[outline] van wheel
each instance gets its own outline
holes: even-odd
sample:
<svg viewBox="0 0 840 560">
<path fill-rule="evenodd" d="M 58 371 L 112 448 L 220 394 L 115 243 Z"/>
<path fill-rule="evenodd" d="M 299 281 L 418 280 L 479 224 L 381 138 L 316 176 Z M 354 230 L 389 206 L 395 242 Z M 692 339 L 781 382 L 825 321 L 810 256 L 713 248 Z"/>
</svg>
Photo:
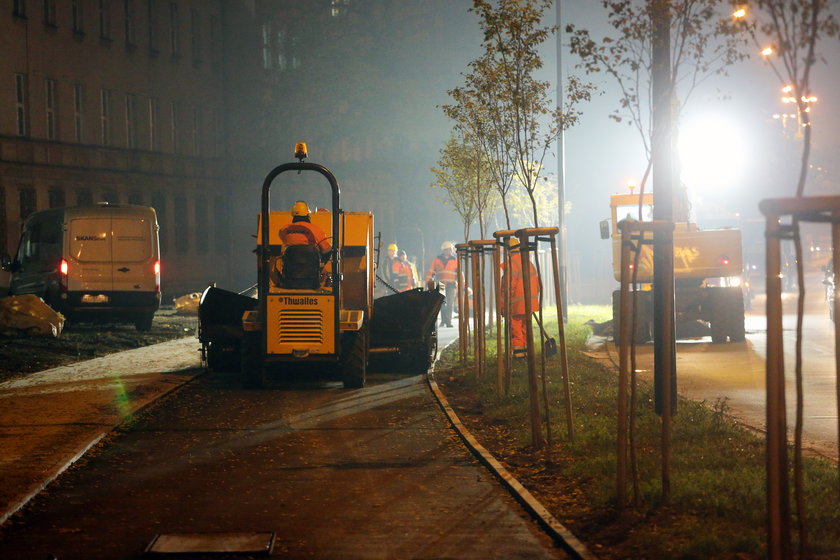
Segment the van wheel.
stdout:
<svg viewBox="0 0 840 560">
<path fill-rule="evenodd" d="M 137 331 L 146 332 L 151 331 L 153 321 L 154 313 L 147 314 L 142 314 L 138 316 L 135 320 L 135 326 Z"/>
</svg>

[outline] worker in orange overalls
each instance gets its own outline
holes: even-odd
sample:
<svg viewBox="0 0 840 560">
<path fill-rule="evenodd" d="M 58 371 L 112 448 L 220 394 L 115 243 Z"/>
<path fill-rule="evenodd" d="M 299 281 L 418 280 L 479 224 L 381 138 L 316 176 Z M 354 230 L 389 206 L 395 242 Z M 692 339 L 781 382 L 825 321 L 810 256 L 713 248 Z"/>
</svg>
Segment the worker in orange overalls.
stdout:
<svg viewBox="0 0 840 560">
<path fill-rule="evenodd" d="M 400 250 L 398 254 L 398 270 L 395 271 L 398 285 L 397 288 L 401 291 L 406 291 L 415 288 L 414 271 L 411 264 L 408 259 L 406 251 Z"/>
<path fill-rule="evenodd" d="M 509 241 L 510 255 L 508 263 L 502 263 L 502 286 L 505 286 L 505 278 L 509 276 L 510 286 L 510 321 L 512 344 L 512 354 L 514 358 L 523 358 L 527 356 L 527 333 L 525 321 L 531 319 L 526 315 L 524 278 L 519 238 L 511 237 Z M 530 272 L 530 280 L 531 302 L 532 311 L 539 310 L 539 280 L 535 266 L 529 260 Z M 506 299 L 507 295 L 503 289 L 502 294 L 502 313 L 507 313 Z M 510 267 L 509 275 L 506 265 Z"/>
<path fill-rule="evenodd" d="M 312 245 L 317 247 L 321 255 L 322 261 L 326 261 L 331 248 L 331 244 L 324 232 L 318 225 L 311 222 L 309 207 L 305 201 L 298 201 L 294 203 L 292 210 L 292 222 L 286 225 L 280 229 L 279 234 L 281 240 L 284 246 L 295 245 Z"/>
<path fill-rule="evenodd" d="M 453 306 L 457 285 L 457 261 L 454 246 L 451 242 L 445 241 L 441 247 L 441 254 L 435 258 L 430 267 L 426 279 L 427 283 L 434 281 L 440 283 L 444 286 L 445 294 L 445 299 L 441 309 L 441 326 L 452 327 L 452 316 Z"/>
</svg>

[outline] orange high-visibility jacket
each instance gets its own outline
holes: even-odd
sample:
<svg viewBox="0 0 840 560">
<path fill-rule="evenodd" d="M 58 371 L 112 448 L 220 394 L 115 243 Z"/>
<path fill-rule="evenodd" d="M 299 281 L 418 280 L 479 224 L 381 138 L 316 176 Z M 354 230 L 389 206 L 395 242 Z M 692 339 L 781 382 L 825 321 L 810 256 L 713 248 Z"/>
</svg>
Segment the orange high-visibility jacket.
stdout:
<svg viewBox="0 0 840 560">
<path fill-rule="evenodd" d="M 521 254 L 518 252 L 511 253 L 509 262 L 511 272 L 510 276 L 511 310 L 511 315 L 523 315 L 526 313 L 525 302 L 525 295 L 522 266 Z M 537 311 L 539 308 L 539 280 L 535 265 L 529 262 L 530 268 L 530 282 L 532 311 Z M 506 295 L 503 289 L 502 298 L 502 307 L 504 313 L 506 309 Z M 501 264 L 503 274 L 502 281 L 502 286 L 504 286 L 506 271 L 505 262 Z"/>
<path fill-rule="evenodd" d="M 284 245 L 316 245 L 322 254 L 329 252 L 331 248 L 331 243 L 327 239 L 325 233 L 318 225 L 305 221 L 298 221 L 286 225 L 280 230 L 279 235 Z"/>
<path fill-rule="evenodd" d="M 430 267 L 426 279 L 427 282 L 434 280 L 443 284 L 455 284 L 457 276 L 457 259 L 455 256 L 448 258 L 440 255 L 435 258 Z"/>
<path fill-rule="evenodd" d="M 402 261 L 398 258 L 396 258 L 392 260 L 391 259 L 389 279 L 394 288 L 403 291 L 414 288 L 414 281 L 412 269 L 408 263 Z"/>
</svg>

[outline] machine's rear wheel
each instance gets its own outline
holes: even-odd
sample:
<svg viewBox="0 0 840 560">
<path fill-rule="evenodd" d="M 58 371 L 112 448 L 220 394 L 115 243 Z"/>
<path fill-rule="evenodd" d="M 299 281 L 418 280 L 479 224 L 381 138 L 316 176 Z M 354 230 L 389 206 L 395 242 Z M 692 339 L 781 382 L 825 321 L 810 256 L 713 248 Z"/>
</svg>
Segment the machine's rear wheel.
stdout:
<svg viewBox="0 0 840 560">
<path fill-rule="evenodd" d="M 369 353 L 368 340 L 368 326 L 364 325 L 359 331 L 344 333 L 342 337 L 342 354 L 341 358 L 342 378 L 344 388 L 361 388 L 365 386 L 366 371 Z"/>
<path fill-rule="evenodd" d="M 262 388 L 265 383 L 264 358 L 262 352 L 261 332 L 247 332 L 243 338 L 241 350 L 241 370 L 243 378 L 243 385 L 247 388 Z"/>
<path fill-rule="evenodd" d="M 745 340 L 744 311 L 743 293 L 740 288 L 730 288 L 718 289 L 711 293 L 712 316 L 710 325 L 712 341 L 716 343 L 722 343 L 727 341 L 734 342 L 741 342 Z"/>
</svg>

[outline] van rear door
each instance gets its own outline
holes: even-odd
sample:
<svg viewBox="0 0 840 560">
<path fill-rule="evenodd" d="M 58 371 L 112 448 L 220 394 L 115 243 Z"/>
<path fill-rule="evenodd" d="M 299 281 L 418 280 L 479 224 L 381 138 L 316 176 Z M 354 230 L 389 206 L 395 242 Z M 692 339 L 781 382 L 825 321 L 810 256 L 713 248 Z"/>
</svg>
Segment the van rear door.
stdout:
<svg viewBox="0 0 840 560">
<path fill-rule="evenodd" d="M 92 291 L 107 292 L 113 290 L 112 243 L 112 228 L 110 215 L 98 217 L 83 217 L 71 219 L 68 226 L 69 240 L 69 260 L 68 291 Z"/>
<path fill-rule="evenodd" d="M 154 273 L 154 262 L 155 258 L 153 242 L 154 226 L 152 218 L 137 216 L 121 216 L 116 214 L 96 217 L 82 217 L 71 220 L 69 226 L 70 256 L 76 262 L 71 264 L 68 285 L 69 291 L 102 292 L 125 291 L 136 292 L 141 291 L 152 292 L 156 291 L 156 277 Z"/>
<path fill-rule="evenodd" d="M 154 266 L 155 256 L 153 252 L 153 225 L 150 219 L 138 217 L 125 217 L 113 216 L 112 221 L 112 229 L 113 289 L 117 291 L 149 291 L 154 292 L 156 288 L 156 278 L 154 272 Z"/>
</svg>

